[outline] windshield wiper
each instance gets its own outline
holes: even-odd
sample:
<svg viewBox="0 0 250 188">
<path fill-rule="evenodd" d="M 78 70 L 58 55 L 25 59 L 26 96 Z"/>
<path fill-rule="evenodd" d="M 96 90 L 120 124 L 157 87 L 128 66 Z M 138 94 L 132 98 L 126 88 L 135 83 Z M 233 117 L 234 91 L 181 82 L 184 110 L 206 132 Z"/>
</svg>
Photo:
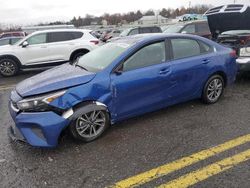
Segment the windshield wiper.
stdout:
<svg viewBox="0 0 250 188">
<path fill-rule="evenodd" d="M 76 67 L 79 67 L 87 71 L 88 71 L 88 69 L 80 65 L 79 64 L 79 60 L 78 58 L 75 62 L 75 63 L 72 64 Z"/>
<path fill-rule="evenodd" d="M 75 63 L 75 67 L 79 67 L 87 71 L 88 71 L 88 69 L 80 65 L 76 64 Z"/>
</svg>

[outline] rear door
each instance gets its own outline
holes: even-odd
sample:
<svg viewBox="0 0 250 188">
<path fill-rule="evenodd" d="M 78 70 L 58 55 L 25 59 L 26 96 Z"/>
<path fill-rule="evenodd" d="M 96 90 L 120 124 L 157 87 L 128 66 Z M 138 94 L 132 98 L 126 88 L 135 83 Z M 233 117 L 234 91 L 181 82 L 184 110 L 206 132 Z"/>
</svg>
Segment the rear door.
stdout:
<svg viewBox="0 0 250 188">
<path fill-rule="evenodd" d="M 132 116 L 156 109 L 157 109 L 163 105 L 162 103 L 169 94 L 165 92 L 171 87 L 171 83 L 169 82 L 170 74 L 171 70 L 168 61 L 169 57 L 166 52 L 165 43 L 163 40 L 158 42 L 147 45 L 140 49 L 132 55 L 123 63 L 120 71 L 123 71 L 119 74 L 115 73 L 111 74 L 111 82 L 113 94 L 114 110 L 119 119 Z"/>
<path fill-rule="evenodd" d="M 76 45 L 77 41 L 75 39 L 81 38 L 83 34 L 82 32 L 52 32 L 48 33 L 48 49 L 51 57 L 51 61 L 57 62 L 64 61 L 68 61 L 69 59 L 70 54 Z"/>
<path fill-rule="evenodd" d="M 183 101 L 197 97 L 203 87 L 208 75 L 208 67 L 210 63 L 215 60 L 211 57 L 211 53 L 213 48 L 202 42 L 189 38 L 172 38 L 170 40 L 172 51 L 172 59 L 174 59 L 170 62 L 171 70 L 171 80 L 174 84 L 169 93 L 174 103 Z"/>
</svg>

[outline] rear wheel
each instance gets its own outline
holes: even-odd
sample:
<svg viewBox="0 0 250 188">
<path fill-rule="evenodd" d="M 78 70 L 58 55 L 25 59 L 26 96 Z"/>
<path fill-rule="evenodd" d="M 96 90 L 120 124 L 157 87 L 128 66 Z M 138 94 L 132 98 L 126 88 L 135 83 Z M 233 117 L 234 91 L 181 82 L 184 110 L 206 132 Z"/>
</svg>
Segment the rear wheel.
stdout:
<svg viewBox="0 0 250 188">
<path fill-rule="evenodd" d="M 5 59 L 1 59 L 0 62 L 0 74 L 5 77 L 8 77 L 16 75 L 18 73 L 19 69 L 18 65 L 16 61 L 10 58 L 3 58 Z"/>
<path fill-rule="evenodd" d="M 86 112 L 84 113 L 79 115 L 70 126 L 70 130 L 74 138 L 85 142 L 89 142 L 94 140 L 100 137 L 103 133 L 108 127 L 110 123 L 109 120 L 109 116 L 106 111 L 102 110 L 92 110 L 88 112 Z"/>
<path fill-rule="evenodd" d="M 223 77 L 219 75 L 213 75 L 215 76 L 210 77 L 206 83 L 204 89 L 203 88 L 203 93 L 202 98 L 205 103 L 210 104 L 216 103 L 220 98 L 223 95 L 225 84 Z"/>
</svg>

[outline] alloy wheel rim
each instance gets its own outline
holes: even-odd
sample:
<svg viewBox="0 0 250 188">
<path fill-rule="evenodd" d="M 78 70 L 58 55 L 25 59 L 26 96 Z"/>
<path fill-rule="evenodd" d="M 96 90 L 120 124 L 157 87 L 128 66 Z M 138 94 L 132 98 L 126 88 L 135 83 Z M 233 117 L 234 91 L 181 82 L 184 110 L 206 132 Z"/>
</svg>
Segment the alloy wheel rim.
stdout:
<svg viewBox="0 0 250 188">
<path fill-rule="evenodd" d="M 5 61 L 1 63 L 0 66 L 0 72 L 4 75 L 13 75 L 15 71 L 15 66 L 13 65 L 14 64 L 8 61 Z"/>
<path fill-rule="evenodd" d="M 222 79 L 219 79 L 217 78 L 213 80 L 209 83 L 207 91 L 207 96 L 210 101 L 214 101 L 218 100 L 220 96 L 222 93 L 223 88 L 223 84 L 221 80 Z"/>
<path fill-rule="evenodd" d="M 80 136 L 84 137 L 85 138 L 91 138 L 96 136 L 100 134 L 103 130 L 105 126 L 106 118 L 105 120 L 105 115 L 103 111 L 94 111 L 84 114 L 77 119 L 76 124 L 76 130 Z"/>
</svg>

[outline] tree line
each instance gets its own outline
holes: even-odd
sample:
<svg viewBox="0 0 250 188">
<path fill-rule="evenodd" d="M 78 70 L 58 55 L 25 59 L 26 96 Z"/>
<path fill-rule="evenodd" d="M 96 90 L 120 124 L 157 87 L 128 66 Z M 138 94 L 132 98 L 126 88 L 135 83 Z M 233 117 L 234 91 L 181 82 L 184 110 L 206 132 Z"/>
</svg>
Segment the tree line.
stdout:
<svg viewBox="0 0 250 188">
<path fill-rule="evenodd" d="M 197 14 L 203 14 L 212 6 L 208 5 L 197 5 L 189 8 L 181 7 L 176 9 L 168 8 L 163 8 L 159 11 L 149 10 L 142 12 L 138 10 L 134 12 L 133 11 L 126 13 L 122 14 L 120 13 L 110 14 L 106 13 L 101 16 L 96 16 L 88 14 L 85 15 L 85 17 L 74 17 L 68 22 L 62 22 L 58 21 L 54 22 L 39 24 L 40 26 L 45 25 L 49 25 L 68 24 L 72 24 L 76 27 L 91 25 L 101 25 L 103 20 L 106 20 L 108 25 L 118 25 L 130 23 L 138 20 L 144 16 L 152 16 L 156 14 L 158 14 L 164 17 L 169 18 L 175 18 L 184 14 L 190 14 L 188 13 Z"/>
<path fill-rule="evenodd" d="M 101 16 L 96 16 L 88 14 L 87 13 L 84 17 L 78 16 L 80 17 L 74 17 L 70 20 L 66 22 L 61 21 L 49 22 L 37 24 L 38 26 L 51 25 L 73 24 L 76 27 L 91 25 L 101 25 L 103 20 L 106 20 L 108 25 L 118 25 L 127 24 L 138 20 L 144 16 L 152 16 L 156 14 L 158 14 L 164 17 L 169 18 L 175 18 L 184 14 L 192 13 L 195 14 L 203 14 L 212 6 L 208 5 L 197 5 L 189 8 L 182 7 L 174 9 L 172 8 L 162 8 L 161 10 L 155 11 L 151 9 L 144 12 L 143 12 L 139 10 L 135 11 L 131 11 L 127 13 L 122 13 L 124 14 L 118 13 L 112 14 L 106 13 Z M 0 24 L 0 33 L 4 31 L 8 31 L 21 30 L 20 26 L 10 26 L 7 28 L 3 30 Z"/>
</svg>

